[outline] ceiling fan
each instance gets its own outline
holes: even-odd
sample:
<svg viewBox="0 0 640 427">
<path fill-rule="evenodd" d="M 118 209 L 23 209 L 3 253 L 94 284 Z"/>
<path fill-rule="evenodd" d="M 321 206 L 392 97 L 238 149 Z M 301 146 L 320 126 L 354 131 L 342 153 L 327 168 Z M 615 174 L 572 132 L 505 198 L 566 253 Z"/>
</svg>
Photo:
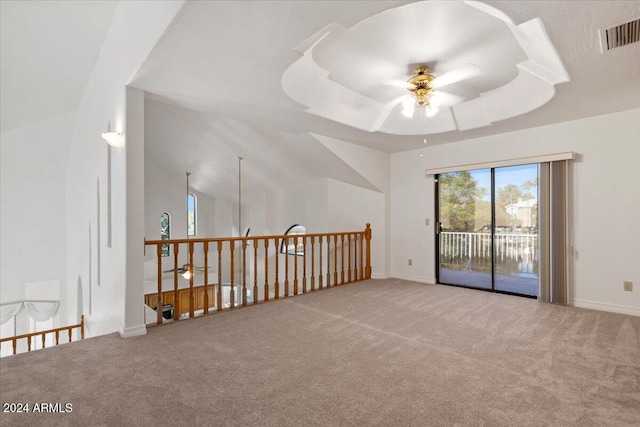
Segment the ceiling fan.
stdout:
<svg viewBox="0 0 640 427">
<path fill-rule="evenodd" d="M 183 278 L 188 280 L 190 279 L 192 274 L 192 270 L 191 265 L 187 263 L 176 269 L 174 269 L 164 270 L 163 273 L 172 273 L 176 271 L 177 271 L 177 273 L 182 275 Z M 193 272 L 197 271 L 204 272 L 206 268 L 202 267 L 193 267 Z M 212 267 L 206 267 L 209 269 Z"/>
<path fill-rule="evenodd" d="M 409 118 L 413 117 L 416 107 L 422 107 L 428 117 L 434 116 L 442 105 L 448 107 L 464 101 L 464 97 L 448 93 L 440 90 L 440 88 L 473 78 L 483 73 L 481 68 L 473 64 L 465 64 L 465 65 L 444 73 L 438 76 L 431 74 L 427 65 L 418 65 L 415 69 L 415 74 L 405 81 L 394 80 L 391 84 L 395 86 L 405 88 L 409 93 L 393 100 L 387 105 L 392 108 L 401 103 L 403 106 L 402 113 L 405 117 Z"/>
</svg>

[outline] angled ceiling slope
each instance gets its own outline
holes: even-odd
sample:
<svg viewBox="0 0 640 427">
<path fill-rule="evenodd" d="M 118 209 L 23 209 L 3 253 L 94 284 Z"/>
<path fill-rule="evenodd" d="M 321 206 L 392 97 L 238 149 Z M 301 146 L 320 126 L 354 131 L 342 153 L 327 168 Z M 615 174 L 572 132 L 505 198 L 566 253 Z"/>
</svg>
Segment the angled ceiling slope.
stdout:
<svg viewBox="0 0 640 427">
<path fill-rule="evenodd" d="M 540 20 L 536 18 L 517 25 L 503 12 L 484 3 L 472 1 L 424 2 L 409 4 L 381 12 L 347 29 L 332 23 L 302 43 L 295 49 L 302 56 L 286 70 L 281 79 L 282 88 L 291 99 L 307 107 L 308 113 L 370 132 L 378 131 L 396 135 L 420 135 L 478 128 L 490 125 L 494 122 L 525 114 L 546 104 L 555 95 L 555 85 L 569 81 L 569 77 Z M 431 116 L 424 107 L 412 109 L 409 117 L 402 113 L 407 104 L 413 101 L 405 83 L 417 65 L 427 65 L 434 76 L 435 94 L 440 108 Z"/>
<path fill-rule="evenodd" d="M 88 80 L 96 62 L 117 7 L 118 1 L 107 0 L 93 1 L 7 1 L 3 0 L 0 5 L 0 128 L 3 132 L 77 110 Z"/>
</svg>

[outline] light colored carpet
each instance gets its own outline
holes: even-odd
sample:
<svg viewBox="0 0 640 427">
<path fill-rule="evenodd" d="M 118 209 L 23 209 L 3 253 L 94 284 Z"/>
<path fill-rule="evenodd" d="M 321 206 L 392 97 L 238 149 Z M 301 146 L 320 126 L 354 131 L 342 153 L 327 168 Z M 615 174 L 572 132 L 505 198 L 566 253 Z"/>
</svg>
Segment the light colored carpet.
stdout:
<svg viewBox="0 0 640 427">
<path fill-rule="evenodd" d="M 146 336 L 123 340 L 114 334 L 0 360 L 0 395 L 2 403 L 72 403 L 72 413 L 1 414 L 1 425 L 139 426 L 144 425 L 313 426 L 423 426 L 427 425 L 546 426 L 640 426 L 640 317 L 635 317 L 539 303 L 535 300 L 452 287 L 428 285 L 391 279 L 362 282 L 270 303 L 150 329 Z"/>
</svg>

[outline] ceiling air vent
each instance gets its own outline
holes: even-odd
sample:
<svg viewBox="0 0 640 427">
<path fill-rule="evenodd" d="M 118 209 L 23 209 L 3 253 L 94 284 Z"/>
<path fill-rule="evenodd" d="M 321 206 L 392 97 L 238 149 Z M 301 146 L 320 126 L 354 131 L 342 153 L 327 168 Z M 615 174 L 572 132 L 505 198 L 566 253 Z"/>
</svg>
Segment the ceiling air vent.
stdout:
<svg viewBox="0 0 640 427">
<path fill-rule="evenodd" d="M 608 29 L 600 31 L 602 39 L 602 43 L 603 51 L 607 51 L 633 43 L 640 41 L 640 18 L 639 18 L 632 21 L 624 23 Z"/>
</svg>

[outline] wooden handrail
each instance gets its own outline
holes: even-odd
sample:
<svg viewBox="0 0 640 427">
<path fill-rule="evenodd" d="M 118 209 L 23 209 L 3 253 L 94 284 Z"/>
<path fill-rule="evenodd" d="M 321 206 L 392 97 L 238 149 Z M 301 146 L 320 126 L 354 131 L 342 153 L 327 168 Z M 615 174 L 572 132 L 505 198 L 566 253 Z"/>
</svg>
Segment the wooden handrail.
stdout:
<svg viewBox="0 0 640 427">
<path fill-rule="evenodd" d="M 254 239 L 258 239 L 262 240 L 269 239 L 269 240 L 277 238 L 282 239 L 288 239 L 292 238 L 292 235 L 262 235 L 260 236 L 238 237 L 226 237 L 204 238 L 199 238 L 195 237 L 187 239 L 155 240 L 145 240 L 145 245 L 152 245 L 172 243 L 184 244 L 189 243 L 220 242 L 237 241 L 253 241 Z M 342 232 L 318 233 L 308 233 L 296 235 L 294 237 L 304 237 L 337 236 L 358 233 L 363 233 L 363 231 L 353 232 L 355 231 L 346 231 Z M 367 224 L 367 229 L 370 229 L 370 224 Z"/>
<path fill-rule="evenodd" d="M 164 324 L 162 305 L 173 305 L 173 320 L 178 321 L 183 314 L 190 318 L 195 317 L 196 311 L 208 314 L 210 305 L 218 311 L 262 303 L 340 285 L 371 279 L 371 226 L 367 223 L 364 231 L 357 231 L 240 237 L 195 238 L 164 240 L 145 240 L 145 246 L 156 246 L 157 278 L 157 291 L 145 295 L 145 304 L 157 310 L 156 324 Z M 188 287 L 178 288 L 178 270 L 183 268 L 195 273 L 194 260 L 197 245 L 202 248 L 202 256 L 204 260 L 204 282 L 194 287 L 194 273 L 188 280 Z M 163 289 L 162 266 L 162 245 L 173 247 L 173 290 Z M 217 253 L 217 280 L 211 283 L 208 271 L 210 250 Z M 262 299 L 258 293 L 258 257 L 263 258 L 264 265 L 260 273 L 264 278 Z M 284 265 L 279 264 L 279 256 L 275 256 L 270 267 L 270 249 L 275 249 L 275 255 L 285 254 Z M 247 285 L 247 267 L 253 265 L 253 287 Z M 186 244 L 187 254 L 182 258 L 187 263 L 179 264 L 179 247 Z M 229 286 L 227 307 L 223 307 L 223 286 Z M 229 284 L 221 282 L 223 267 L 229 280 Z M 246 262 L 246 257 L 252 253 L 254 257 L 252 265 Z M 223 250 L 228 257 L 223 266 L 222 257 Z M 252 299 L 247 298 L 252 288 L 253 292 Z M 307 277 L 309 263 L 311 276 Z M 285 252 L 279 252 L 282 244 Z M 252 245 L 253 251 L 246 248 Z M 296 257 L 290 260 L 289 256 Z"/>
<path fill-rule="evenodd" d="M 21 339 L 27 339 L 27 351 L 31 351 L 31 338 L 36 336 L 41 335 L 43 348 L 45 347 L 45 339 L 47 334 L 55 333 L 56 341 L 55 345 L 59 345 L 59 334 L 63 331 L 68 331 L 69 342 L 72 342 L 72 333 L 73 329 L 80 328 L 81 339 L 84 339 L 84 314 L 81 317 L 81 322 L 78 324 L 55 328 L 47 330 L 25 334 L 0 339 L 0 343 L 12 341 L 14 356 L 17 352 L 17 341 Z"/>
</svg>

